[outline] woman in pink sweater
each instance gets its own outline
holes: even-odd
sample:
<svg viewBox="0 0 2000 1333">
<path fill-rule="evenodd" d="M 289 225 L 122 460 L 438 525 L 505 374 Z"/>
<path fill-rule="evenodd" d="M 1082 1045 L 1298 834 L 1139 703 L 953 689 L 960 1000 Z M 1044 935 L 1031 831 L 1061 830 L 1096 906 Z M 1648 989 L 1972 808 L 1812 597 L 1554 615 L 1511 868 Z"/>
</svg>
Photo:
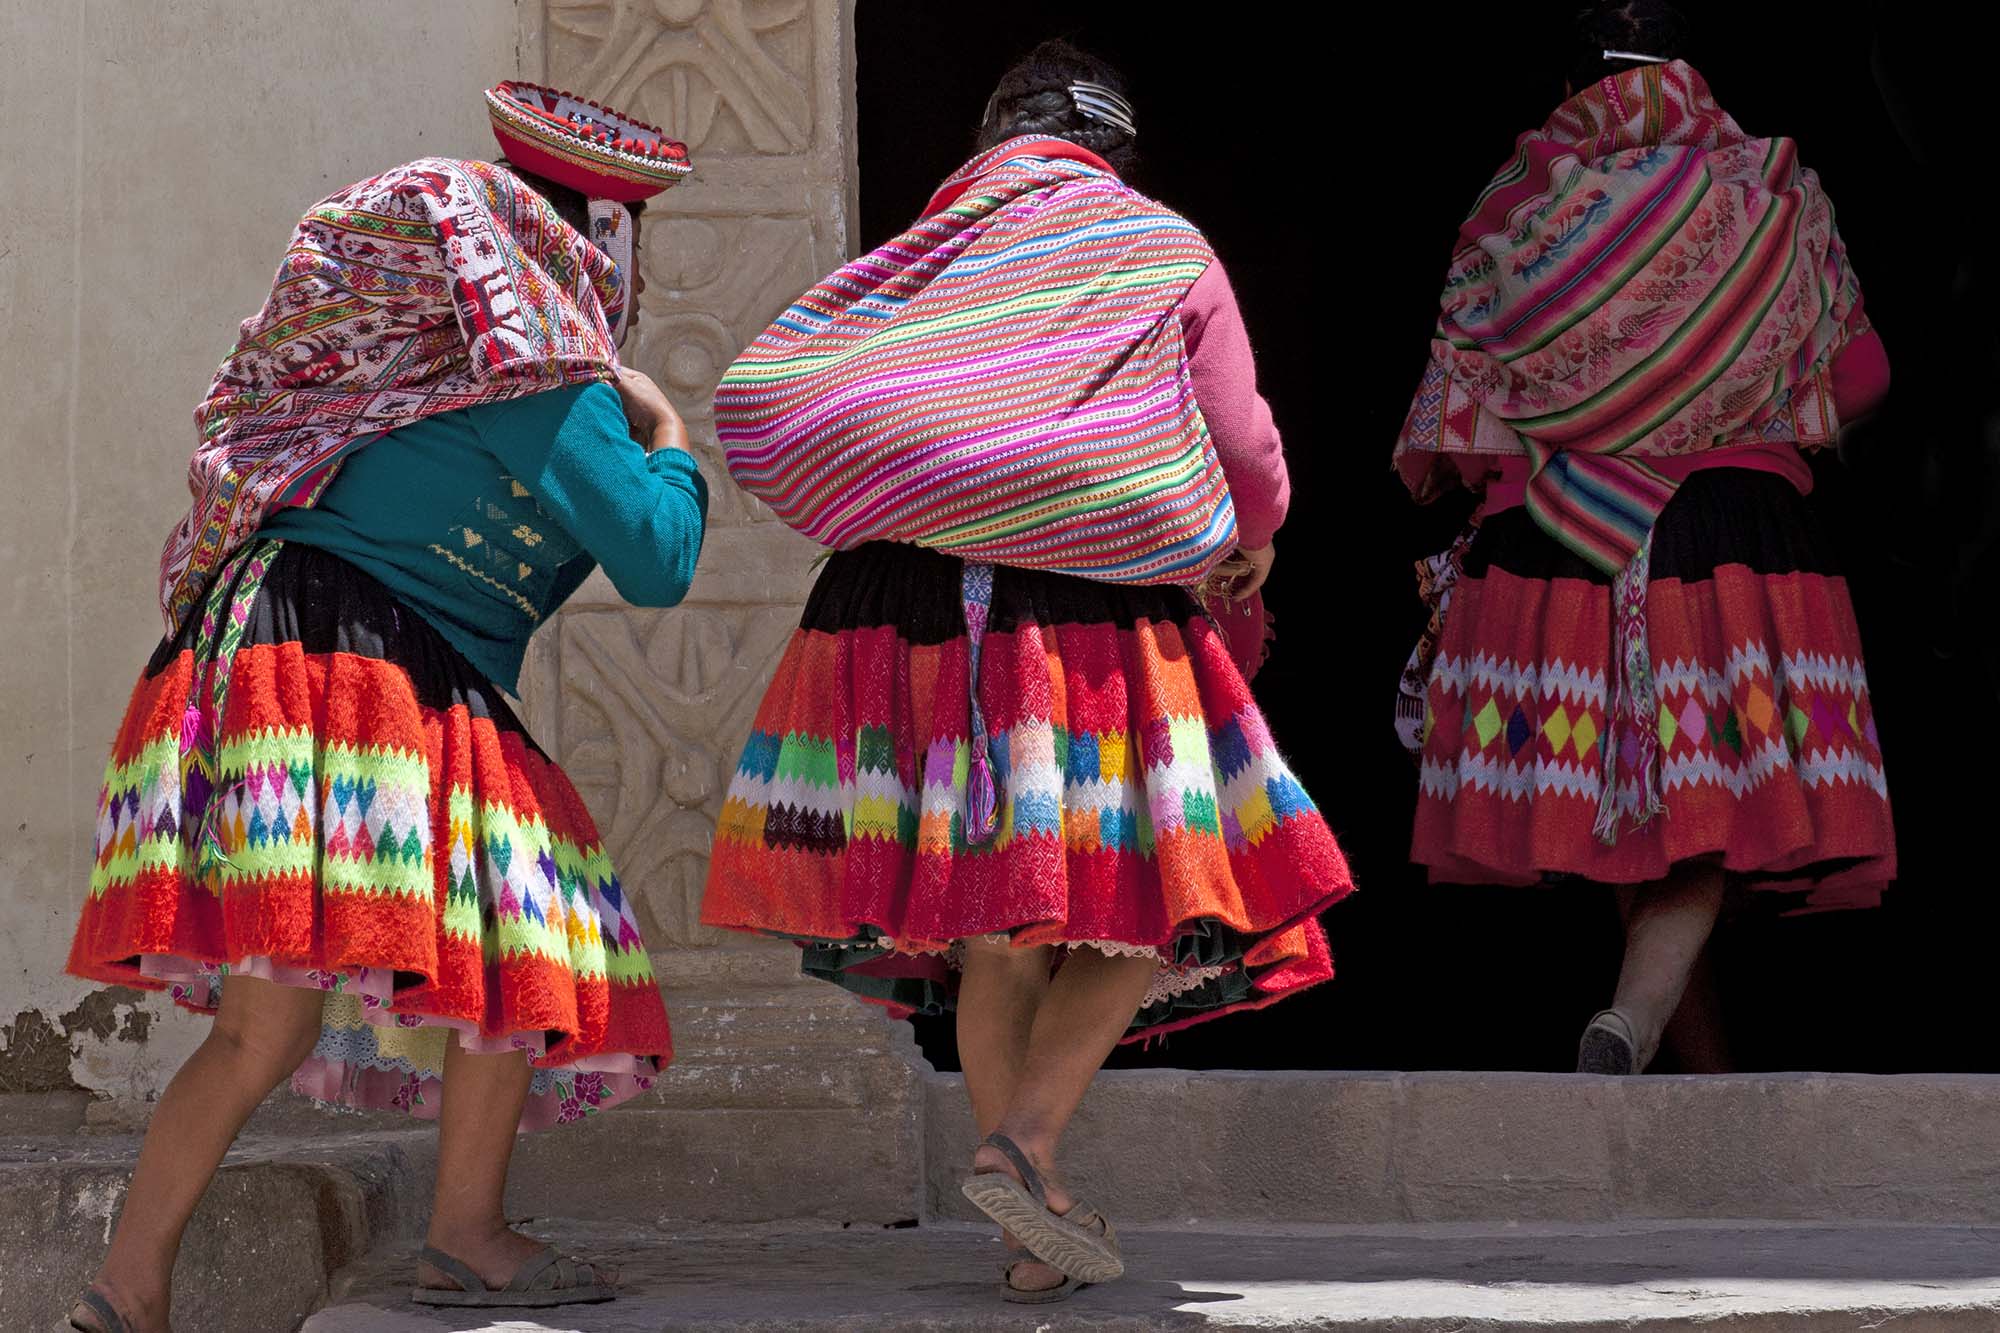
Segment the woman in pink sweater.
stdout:
<svg viewBox="0 0 2000 1333">
<path fill-rule="evenodd" d="M 1054 420 L 1018 416 L 1020 346 L 991 337 L 974 359 L 946 318 L 890 326 L 913 388 L 890 410 L 814 417 L 864 460 L 900 419 L 941 420 L 954 395 L 1012 431 L 1030 420 L 1069 450 L 1108 447 L 1061 433 L 1074 419 L 1095 423 L 1099 437 L 1186 421 L 1184 371 L 1233 495 L 1240 547 L 1208 599 L 1228 639 L 1183 586 L 1126 584 L 970 561 L 919 546 L 877 541 L 831 555 L 761 707 L 719 823 L 703 914 L 706 923 L 799 941 L 807 971 L 904 1014 L 953 1008 L 973 1115 L 983 1136 L 964 1192 L 1009 1234 L 1008 1301 L 1046 1303 L 1123 1271 L 1115 1230 L 1055 1172 L 1059 1138 L 1112 1046 L 1282 999 L 1333 975 L 1318 913 L 1350 889 L 1346 866 L 1328 828 L 1279 755 L 1244 682 L 1264 643 L 1259 597 L 1289 498 L 1281 441 L 1260 395 L 1243 320 L 1222 268 L 1088 267 L 1099 260 L 1065 242 L 1099 223 L 1068 222 L 1065 187 L 1123 200 L 1136 127 L 1117 72 L 1062 43 L 1045 44 L 1003 78 L 988 107 L 976 156 L 926 212 L 978 211 L 1008 171 L 1060 183 L 1016 198 L 973 245 L 927 251 L 916 229 L 817 286 L 795 309 L 821 310 L 818 293 L 860 287 L 920 255 L 925 282 L 974 287 L 1003 272 L 1014 303 L 1091 355 L 1138 339 L 1159 376 L 1116 413 L 1085 403 L 1099 371 L 1051 353 L 1038 374 L 1080 395 Z M 879 328 L 919 300 L 887 292 L 834 316 L 779 320 L 775 342 L 829 326 Z M 778 396 L 759 383 L 730 402 L 730 430 L 766 431 L 767 453 L 801 447 L 756 413 Z M 1176 217 L 1177 254 L 1208 248 Z"/>
</svg>

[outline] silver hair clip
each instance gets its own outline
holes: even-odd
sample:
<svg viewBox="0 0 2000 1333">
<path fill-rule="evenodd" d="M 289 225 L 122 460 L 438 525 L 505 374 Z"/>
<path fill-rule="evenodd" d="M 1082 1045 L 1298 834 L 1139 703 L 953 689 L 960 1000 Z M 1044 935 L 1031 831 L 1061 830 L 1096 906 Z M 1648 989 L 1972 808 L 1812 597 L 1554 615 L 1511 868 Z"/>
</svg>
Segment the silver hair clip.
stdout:
<svg viewBox="0 0 2000 1333">
<path fill-rule="evenodd" d="M 1672 62 L 1667 58 L 1641 53 L 1606 49 L 1602 51 L 1602 58 L 1606 60 L 1618 59 L 1653 64 L 1666 64 Z"/>
<path fill-rule="evenodd" d="M 1133 108 L 1125 98 L 1110 88 L 1092 82 L 1079 82 L 1070 85 L 1068 91 L 1079 113 L 1087 118 L 1107 124 L 1129 136 L 1136 137 Z"/>
</svg>

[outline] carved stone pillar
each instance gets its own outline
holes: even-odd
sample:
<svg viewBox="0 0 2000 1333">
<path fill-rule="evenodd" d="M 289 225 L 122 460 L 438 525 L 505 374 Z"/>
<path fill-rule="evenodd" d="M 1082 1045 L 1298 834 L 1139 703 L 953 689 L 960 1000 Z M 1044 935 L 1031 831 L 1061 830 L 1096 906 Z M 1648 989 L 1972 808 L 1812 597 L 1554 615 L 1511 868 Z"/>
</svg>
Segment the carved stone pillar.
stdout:
<svg viewBox="0 0 2000 1333">
<path fill-rule="evenodd" d="M 672 611 L 628 609 L 599 574 L 534 642 L 522 685 L 531 727 L 569 771 L 605 832 L 666 990 L 679 1057 L 655 1096 L 545 1144 L 528 1141 L 516 1177 L 521 1203 L 555 1213 L 707 1217 L 745 1221 L 802 1216 L 884 1223 L 915 1216 L 920 1175 L 918 1058 L 906 1030 L 832 988 L 798 980 L 796 948 L 704 929 L 698 913 L 710 839 L 741 744 L 809 586 L 813 550 L 730 483 L 714 441 L 710 399 L 719 373 L 776 312 L 849 254 L 854 185 L 852 0 L 539 0 L 523 6 L 522 57 L 525 75 L 625 109 L 688 143 L 697 173 L 654 203 L 644 222 L 641 259 L 649 285 L 630 362 L 657 378 L 686 417 L 711 488 L 710 532 L 690 599 Z"/>
</svg>

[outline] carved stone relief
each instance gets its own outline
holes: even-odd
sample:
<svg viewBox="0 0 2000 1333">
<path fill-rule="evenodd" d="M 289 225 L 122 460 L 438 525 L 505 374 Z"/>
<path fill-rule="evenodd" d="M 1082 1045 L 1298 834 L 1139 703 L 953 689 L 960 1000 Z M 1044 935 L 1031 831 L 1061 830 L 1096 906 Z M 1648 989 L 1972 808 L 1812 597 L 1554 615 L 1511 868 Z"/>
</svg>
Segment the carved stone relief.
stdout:
<svg viewBox="0 0 2000 1333">
<path fill-rule="evenodd" d="M 698 925 L 700 896 L 712 828 L 769 675 L 798 618 L 792 606 L 731 607 L 687 606 L 667 611 L 590 611 L 564 616 L 560 625 L 565 766 L 603 827 L 615 862 L 643 911 L 642 929 L 651 948 L 706 946 L 722 942 L 722 936 Z"/>
<path fill-rule="evenodd" d="M 807 0 L 549 0 L 548 60 L 570 87 L 671 128 L 701 160 L 703 154 L 797 155 L 809 150 L 815 128 L 813 98 L 815 53 L 835 35 L 826 30 L 841 18 L 838 5 Z"/>
<path fill-rule="evenodd" d="M 546 82 L 607 102 L 662 126 L 689 145 L 697 172 L 649 208 L 641 248 L 648 286 L 631 363 L 656 377 L 683 413 L 711 490 L 709 533 L 700 574 L 687 604 L 667 612 L 625 608 L 599 575 L 536 641 L 522 693 L 531 724 L 569 771 L 606 836 L 655 955 L 769 947 L 701 928 L 699 905 L 713 825 L 756 707 L 797 619 L 813 550 L 730 483 L 714 441 L 709 404 L 720 373 L 772 316 L 844 257 L 852 185 L 851 0 L 545 0 L 536 39 Z M 662 975 L 691 971 L 692 955 L 661 958 Z"/>
</svg>

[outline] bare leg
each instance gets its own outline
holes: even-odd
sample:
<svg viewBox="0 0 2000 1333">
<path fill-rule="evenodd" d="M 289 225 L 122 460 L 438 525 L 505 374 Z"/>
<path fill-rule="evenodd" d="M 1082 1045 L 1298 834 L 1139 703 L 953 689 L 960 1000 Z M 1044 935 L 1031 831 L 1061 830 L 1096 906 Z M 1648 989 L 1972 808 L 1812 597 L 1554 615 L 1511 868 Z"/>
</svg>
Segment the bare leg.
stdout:
<svg viewBox="0 0 2000 1333">
<path fill-rule="evenodd" d="M 1110 956 L 1088 947 L 1073 950 L 1053 979 L 1031 1029 L 1026 1067 L 999 1126 L 1025 1150 L 1038 1167 L 1052 1167 L 1059 1140 L 1107 1056 L 1129 1027 L 1160 964 L 1152 957 Z"/>
<path fill-rule="evenodd" d="M 1003 942 L 968 940 L 955 1014 L 958 1048 L 975 1120 L 982 1138 L 997 1129 L 1027 1064 L 1030 1037 L 1037 1013 L 1050 988 L 1051 947 L 1017 948 Z"/>
<path fill-rule="evenodd" d="M 1130 1024 L 1159 965 L 1153 958 L 1108 956 L 1088 947 L 1072 951 L 1050 983 L 1031 1020 L 1025 1057 L 1011 1095 L 994 1128 L 1012 1137 L 1043 1174 L 1047 1182 L 1049 1207 L 1057 1213 L 1067 1212 L 1074 1200 L 1053 1170 L 1060 1138 L 1108 1054 Z M 1037 1263 L 1016 1271 L 1015 1284 L 1030 1289 L 1054 1284 L 1061 1275 Z M 1014 1171 L 999 1151 L 983 1146 L 975 1152 L 974 1169 Z M 982 964 L 982 955 L 969 947 L 966 961 L 967 981 Z M 974 1082 L 968 1062 L 968 1086 Z"/>
<path fill-rule="evenodd" d="M 1722 1018 L 1720 997 L 1715 979 L 1711 949 L 1704 949 L 1691 975 L 1681 1002 L 1666 1029 L 1664 1043 L 1673 1053 L 1681 1072 L 1691 1074 L 1709 1074 L 1733 1072 L 1735 1065 Z"/>
<path fill-rule="evenodd" d="M 454 1033 L 446 1056 L 440 1114 L 435 1200 L 426 1243 L 470 1266 L 488 1286 L 505 1286 L 522 1263 L 542 1249 L 540 1243 L 508 1229 L 504 1213 L 504 1190 L 519 1125 L 533 1076 L 533 1069 L 523 1052 L 477 1055 L 463 1051 Z M 425 1285 L 452 1287 L 459 1284 L 424 1263 L 418 1280 Z"/>
<path fill-rule="evenodd" d="M 1639 1045 L 1636 1068 L 1641 1071 L 1648 1065 L 1666 1026 L 1680 1004 L 1691 973 L 1710 936 L 1722 904 L 1725 878 L 1720 867 L 1706 862 L 1680 866 L 1665 879 L 1654 884 L 1618 890 L 1626 925 L 1626 947 L 1614 1005 L 1632 1022 Z"/>
<path fill-rule="evenodd" d="M 980 1139 L 995 1131 L 1014 1096 L 1026 1064 L 1030 1037 L 1036 1014 L 1048 991 L 1053 950 L 1048 947 L 1015 948 L 1003 941 L 967 940 L 956 1010 L 957 1044 L 968 1093 Z M 1042 1290 L 1061 1284 L 1062 1274 L 1031 1259 L 1015 1269 L 1011 1281 L 1023 1290 Z M 1009 1250 L 1019 1251 L 1019 1243 L 1011 1233 L 1002 1233 Z"/>
<path fill-rule="evenodd" d="M 310 1054 L 318 1038 L 324 997 L 320 991 L 280 985 L 249 976 L 228 977 L 218 1012 L 208 1036 L 177 1072 L 154 1111 L 106 1258 L 94 1283 L 135 1330 L 167 1330 L 169 1322 L 172 1271 L 186 1226 L 234 1138 L 262 1100 Z M 84 1315 L 86 1327 L 95 1327 L 95 1317 Z"/>
</svg>

